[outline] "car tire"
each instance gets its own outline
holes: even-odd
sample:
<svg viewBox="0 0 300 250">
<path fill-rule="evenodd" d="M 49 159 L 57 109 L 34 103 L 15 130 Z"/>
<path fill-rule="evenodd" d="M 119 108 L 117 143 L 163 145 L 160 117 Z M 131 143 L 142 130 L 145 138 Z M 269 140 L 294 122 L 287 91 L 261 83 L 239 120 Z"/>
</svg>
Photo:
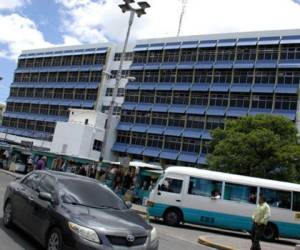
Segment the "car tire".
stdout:
<svg viewBox="0 0 300 250">
<path fill-rule="evenodd" d="M 46 248 L 48 250 L 62 250 L 63 248 L 63 244 L 61 232 L 58 228 L 53 228 L 48 235 L 47 239 Z"/>
<path fill-rule="evenodd" d="M 180 214 L 177 210 L 173 209 L 170 209 L 165 212 L 163 217 L 164 223 L 168 225 L 169 226 L 178 226 L 180 224 L 181 218 Z"/>
<path fill-rule="evenodd" d="M 272 223 L 268 223 L 266 227 L 265 228 L 263 236 L 264 240 L 269 241 L 274 241 L 278 236 L 278 230 L 276 226 Z"/>
<path fill-rule="evenodd" d="M 3 223 L 5 227 L 10 228 L 13 224 L 13 214 L 12 203 L 9 201 L 7 201 L 4 208 L 3 213 Z"/>
</svg>

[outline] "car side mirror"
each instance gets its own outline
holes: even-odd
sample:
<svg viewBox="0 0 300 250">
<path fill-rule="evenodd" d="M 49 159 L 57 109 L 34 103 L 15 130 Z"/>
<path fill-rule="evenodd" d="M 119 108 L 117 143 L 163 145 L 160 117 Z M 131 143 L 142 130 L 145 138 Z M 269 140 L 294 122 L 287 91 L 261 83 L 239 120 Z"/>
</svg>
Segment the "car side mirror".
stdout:
<svg viewBox="0 0 300 250">
<path fill-rule="evenodd" d="M 40 192 L 38 196 L 39 199 L 50 202 L 51 203 L 53 203 L 53 199 L 51 194 L 46 192 Z"/>
<path fill-rule="evenodd" d="M 128 209 L 132 208 L 132 203 L 130 201 L 126 201 L 125 203 Z"/>
</svg>

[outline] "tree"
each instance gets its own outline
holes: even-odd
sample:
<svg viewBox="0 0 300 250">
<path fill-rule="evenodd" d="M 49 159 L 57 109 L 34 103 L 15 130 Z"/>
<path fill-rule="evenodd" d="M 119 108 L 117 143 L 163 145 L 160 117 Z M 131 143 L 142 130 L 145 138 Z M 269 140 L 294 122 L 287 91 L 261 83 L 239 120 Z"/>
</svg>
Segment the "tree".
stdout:
<svg viewBox="0 0 300 250">
<path fill-rule="evenodd" d="M 213 170 L 237 174 L 278 180 L 283 181 L 300 182 L 300 145 L 297 144 L 297 130 L 294 123 L 288 119 L 282 116 L 266 115 L 257 115 L 255 116 L 248 116 L 227 122 L 224 130 L 218 129 L 214 130 L 212 134 L 213 139 L 211 143 L 211 154 L 208 155 L 208 167 Z"/>
</svg>

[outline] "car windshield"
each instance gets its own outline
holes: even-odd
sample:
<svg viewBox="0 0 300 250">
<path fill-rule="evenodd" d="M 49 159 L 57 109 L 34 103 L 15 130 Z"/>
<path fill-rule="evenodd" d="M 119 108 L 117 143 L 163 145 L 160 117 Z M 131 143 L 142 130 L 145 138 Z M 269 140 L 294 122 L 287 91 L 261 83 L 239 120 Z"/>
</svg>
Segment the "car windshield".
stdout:
<svg viewBox="0 0 300 250">
<path fill-rule="evenodd" d="M 128 209 L 124 202 L 116 195 L 109 189 L 101 185 L 94 182 L 84 180 L 68 179 L 64 179 L 60 181 L 63 187 L 61 190 L 61 198 L 63 203 L 75 205 L 79 205 L 93 208 L 97 208 L 101 209 L 108 208 L 117 209 L 119 210 Z"/>
</svg>

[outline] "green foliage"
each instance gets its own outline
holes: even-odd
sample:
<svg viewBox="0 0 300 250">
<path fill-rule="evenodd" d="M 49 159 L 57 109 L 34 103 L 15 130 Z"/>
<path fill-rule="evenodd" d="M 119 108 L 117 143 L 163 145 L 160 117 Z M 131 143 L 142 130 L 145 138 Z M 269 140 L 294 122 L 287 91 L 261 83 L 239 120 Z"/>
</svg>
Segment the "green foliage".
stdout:
<svg viewBox="0 0 300 250">
<path fill-rule="evenodd" d="M 226 130 L 216 129 L 213 133 L 213 139 L 211 145 L 211 149 L 212 153 L 208 156 L 208 160 L 209 168 L 213 170 L 231 173 L 277 180 L 295 182 L 300 182 L 300 145 L 297 144 L 297 130 L 294 123 L 286 118 L 281 116 L 267 115 L 256 115 L 243 117 L 226 123 Z"/>
</svg>

